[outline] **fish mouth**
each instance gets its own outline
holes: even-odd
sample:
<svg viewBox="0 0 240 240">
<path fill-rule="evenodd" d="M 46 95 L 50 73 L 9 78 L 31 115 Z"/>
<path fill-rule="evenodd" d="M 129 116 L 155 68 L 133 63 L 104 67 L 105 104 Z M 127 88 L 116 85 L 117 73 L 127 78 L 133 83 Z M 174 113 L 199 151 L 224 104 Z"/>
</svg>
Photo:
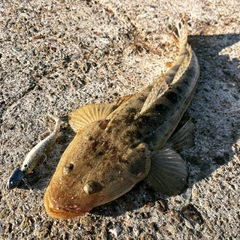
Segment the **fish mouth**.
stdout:
<svg viewBox="0 0 240 240">
<path fill-rule="evenodd" d="M 62 220 L 64 220 L 76 217 L 81 215 L 85 213 L 90 211 L 92 209 L 83 210 L 79 208 L 79 207 L 75 205 L 71 206 L 58 206 L 54 205 L 52 200 L 51 199 L 48 189 L 47 189 L 44 196 L 44 204 L 46 211 L 50 217 Z"/>
</svg>

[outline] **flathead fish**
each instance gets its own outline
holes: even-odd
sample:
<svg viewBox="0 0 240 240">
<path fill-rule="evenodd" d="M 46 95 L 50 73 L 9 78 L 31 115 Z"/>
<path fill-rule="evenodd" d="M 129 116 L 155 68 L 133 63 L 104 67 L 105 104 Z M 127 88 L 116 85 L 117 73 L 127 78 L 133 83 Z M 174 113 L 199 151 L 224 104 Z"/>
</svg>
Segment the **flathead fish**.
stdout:
<svg viewBox="0 0 240 240">
<path fill-rule="evenodd" d="M 176 195 L 183 190 L 187 182 L 188 171 L 186 163 L 176 151 L 190 141 L 194 125 L 188 121 L 176 134 L 174 131 L 178 125 L 194 94 L 199 74 L 199 64 L 194 52 L 188 42 L 188 26 L 185 16 L 179 22 L 174 37 L 180 52 L 175 64 L 164 74 L 160 76 L 149 85 L 134 95 L 125 97 L 114 104 L 92 104 L 84 106 L 72 112 L 69 116 L 69 122 L 76 134 L 76 135 L 63 154 L 45 193 L 44 202 L 47 213 L 53 218 L 64 219 L 72 218 L 88 212 L 93 208 L 111 201 L 128 192 L 137 182 L 144 180 L 156 191 L 169 195 Z"/>
<path fill-rule="evenodd" d="M 61 119 L 55 116 L 48 114 L 49 117 L 55 120 L 56 124 L 54 129 L 52 133 L 44 139 L 31 149 L 31 151 L 27 154 L 20 170 L 18 167 L 12 174 L 8 180 L 7 185 L 7 189 L 12 189 L 18 186 L 23 178 L 28 174 L 32 172 L 32 171 L 50 149 L 55 142 L 58 136 L 59 130 L 60 132 Z"/>
</svg>

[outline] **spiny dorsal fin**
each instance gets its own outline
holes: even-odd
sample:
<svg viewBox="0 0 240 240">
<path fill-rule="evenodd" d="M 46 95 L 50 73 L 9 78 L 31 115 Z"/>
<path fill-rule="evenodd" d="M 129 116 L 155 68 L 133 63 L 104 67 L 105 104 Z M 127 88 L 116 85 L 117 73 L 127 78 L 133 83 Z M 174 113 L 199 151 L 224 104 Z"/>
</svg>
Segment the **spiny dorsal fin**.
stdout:
<svg viewBox="0 0 240 240">
<path fill-rule="evenodd" d="M 69 123 L 72 128 L 74 132 L 78 132 L 78 131 L 83 129 L 86 126 L 93 122 L 98 121 L 104 119 L 115 109 L 114 105 L 110 104 L 90 104 L 81 107 L 69 114 Z"/>
<path fill-rule="evenodd" d="M 150 186 L 156 191 L 170 196 L 178 194 L 183 190 L 187 182 L 188 171 L 186 162 L 184 161 L 178 153 L 171 149 L 167 148 L 162 150 L 156 150 L 152 153 L 151 158 L 151 169 L 148 175 L 145 180 L 149 186 Z"/>
</svg>

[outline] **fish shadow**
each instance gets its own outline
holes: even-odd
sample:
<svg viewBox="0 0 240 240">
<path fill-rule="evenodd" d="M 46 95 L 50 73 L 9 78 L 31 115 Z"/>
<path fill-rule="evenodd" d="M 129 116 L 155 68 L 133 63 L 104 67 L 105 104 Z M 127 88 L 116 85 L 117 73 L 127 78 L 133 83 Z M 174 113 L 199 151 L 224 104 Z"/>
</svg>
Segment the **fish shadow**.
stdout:
<svg viewBox="0 0 240 240">
<path fill-rule="evenodd" d="M 229 54 L 224 54 L 224 49 L 240 42 L 240 34 L 220 34 L 222 35 L 199 36 L 190 36 L 189 41 L 193 48 L 198 58 L 200 66 L 200 74 L 198 87 L 196 94 L 199 98 L 194 98 L 190 107 L 193 116 L 196 123 L 195 128 L 201 128 L 196 130 L 197 134 L 195 137 L 195 146 L 191 148 L 202 155 L 191 154 L 185 158 L 192 164 L 198 166 L 201 170 L 197 177 L 197 181 L 207 178 L 220 167 L 232 160 L 233 154 L 233 147 L 240 135 L 239 129 L 240 125 L 237 121 L 237 110 L 239 113 L 240 99 L 240 78 L 239 71 L 240 59 L 236 58 L 230 58 Z M 206 138 L 205 149 L 201 149 L 196 145 L 200 145 L 202 140 Z M 197 102 L 199 99 L 203 99 L 202 104 Z M 188 186 L 192 187 L 193 183 Z"/>
<path fill-rule="evenodd" d="M 187 194 L 188 189 L 193 187 L 196 182 L 206 179 L 215 171 L 220 167 L 232 160 L 233 153 L 232 148 L 238 136 L 235 133 L 239 131 L 236 124 L 230 119 L 234 116 L 221 115 L 221 123 L 228 132 L 221 131 L 219 138 L 218 133 L 214 132 L 219 127 L 214 127 L 213 124 L 218 117 L 218 113 L 213 107 L 212 101 L 218 101 L 224 110 L 224 102 L 222 102 L 222 89 L 214 88 L 214 99 L 211 95 L 213 90 L 212 87 L 216 80 L 223 84 L 228 85 L 232 88 L 235 83 L 237 93 L 240 93 L 240 80 L 237 74 L 240 63 L 239 59 L 235 58 L 231 59 L 228 54 L 220 54 L 222 50 L 235 44 L 240 41 L 240 34 L 223 34 L 221 35 L 213 35 L 205 36 L 197 35 L 189 37 L 189 41 L 193 48 L 199 61 L 200 67 L 200 74 L 198 87 L 194 98 L 187 112 L 193 119 L 196 128 L 195 145 L 182 153 L 180 153 L 189 165 L 189 182 L 182 194 Z M 140 208 L 145 207 L 147 208 L 161 199 L 167 203 L 168 197 L 160 194 L 156 192 L 141 181 L 132 190 L 116 200 L 101 206 L 95 208 L 90 212 L 95 215 L 108 216 L 116 217 L 133 210 L 136 214 Z M 50 179 L 54 172 L 61 155 L 73 136 L 72 132 L 66 132 L 63 138 L 64 139 L 62 143 L 57 142 L 58 147 L 54 147 L 49 156 L 47 161 L 51 161 L 51 163 L 42 163 L 36 168 L 35 175 L 30 175 L 28 178 L 32 189 L 45 189 Z M 229 90 L 226 89 L 225 94 L 239 101 L 239 96 Z M 202 144 L 197 137 L 203 137 L 207 140 L 204 144 L 204 153 L 201 153 Z M 219 144 L 219 141 L 223 141 L 225 133 L 227 136 L 227 142 Z M 199 169 L 198 174 L 192 172 L 196 167 Z M 198 98 L 204 98 L 203 102 L 199 104 Z M 148 217 L 141 213 L 141 219 Z M 203 124 L 207 128 L 202 128 Z M 207 111 L 208 116 L 204 115 Z M 213 126 L 213 130 L 209 129 Z"/>
</svg>

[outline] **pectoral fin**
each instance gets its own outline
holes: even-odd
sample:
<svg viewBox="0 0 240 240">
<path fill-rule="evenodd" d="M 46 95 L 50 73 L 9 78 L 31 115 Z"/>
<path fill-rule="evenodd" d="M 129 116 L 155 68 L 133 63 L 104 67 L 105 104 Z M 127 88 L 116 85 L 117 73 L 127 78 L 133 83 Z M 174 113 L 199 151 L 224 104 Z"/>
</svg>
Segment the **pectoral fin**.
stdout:
<svg viewBox="0 0 240 240">
<path fill-rule="evenodd" d="M 151 158 L 151 169 L 148 175 L 145 180 L 149 186 L 150 186 L 156 191 L 170 196 L 178 194 L 183 190 L 187 182 L 188 171 L 186 162 L 184 161 L 178 153 L 171 149 L 167 148 L 162 150 L 156 150 L 152 153 Z"/>
<path fill-rule="evenodd" d="M 69 115 L 69 123 L 72 128 L 74 132 L 78 132 L 78 131 L 83 129 L 86 126 L 93 122 L 101 120 L 106 118 L 115 108 L 115 106 L 111 104 L 88 104 L 90 105 L 86 105 L 77 109 L 70 114 Z"/>
</svg>

